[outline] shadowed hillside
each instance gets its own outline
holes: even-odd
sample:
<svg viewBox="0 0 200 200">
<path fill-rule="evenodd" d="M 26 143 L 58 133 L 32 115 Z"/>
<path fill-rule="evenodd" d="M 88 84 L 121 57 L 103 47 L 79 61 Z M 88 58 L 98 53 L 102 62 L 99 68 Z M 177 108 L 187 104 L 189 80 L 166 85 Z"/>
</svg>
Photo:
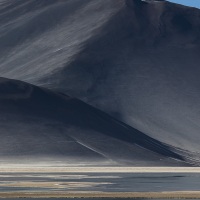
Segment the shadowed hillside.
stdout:
<svg viewBox="0 0 200 200">
<path fill-rule="evenodd" d="M 70 140 L 80 139 L 80 143 L 75 142 L 71 150 L 64 145 L 66 149 L 60 152 L 70 152 L 77 148 L 87 157 L 123 162 L 138 165 L 170 165 L 175 163 L 168 159 L 157 163 L 159 156 L 170 157 L 192 163 L 198 164 L 200 148 L 199 144 L 200 136 L 200 117 L 199 113 L 200 107 L 199 80 L 200 46 L 200 10 L 170 3 L 166 1 L 114 0 L 60 0 L 56 1 L 36 0 L 27 1 L 23 0 L 0 0 L 0 67 L 0 76 L 21 80 L 81 99 L 81 101 L 41 89 L 33 89 L 39 94 L 28 99 L 17 102 L 3 98 L 0 105 L 3 110 L 0 123 L 7 133 L 13 135 L 16 130 L 15 125 L 23 127 L 18 130 L 23 130 L 25 135 L 30 128 L 30 134 L 37 131 L 39 140 L 41 135 L 49 131 L 53 135 L 68 133 Z M 50 150 L 60 146 L 54 143 L 46 151 L 43 155 L 59 151 Z M 5 140 L 2 155 L 8 151 L 9 146 Z M 8 89 L 5 84 L 1 84 L 2 91 L 7 95 Z M 87 139 L 88 135 L 93 138 L 92 142 Z M 39 154 L 34 149 L 33 155 Z M 10 123 L 6 125 L 6 121 L 14 121 Z M 104 155 L 108 155 L 109 159 L 105 159 Z M 19 90 L 15 90 L 18 97 Z M 87 146 L 92 147 L 89 151 Z M 121 148 L 114 148 L 121 145 Z M 15 94 L 14 89 L 11 93 Z M 8 120 L 4 121 L 7 116 Z M 91 149 L 95 149 L 95 153 Z"/>
<path fill-rule="evenodd" d="M 1 114 L 0 119 L 0 135 L 1 139 L 0 146 L 0 157 L 7 160 L 18 159 L 24 159 L 54 161 L 62 161 L 66 164 L 74 164 L 78 163 L 95 164 L 95 162 L 105 164 L 129 164 L 150 166 L 153 165 L 176 165 L 189 161 L 177 153 L 175 148 L 166 145 L 118 121 L 98 110 L 76 99 L 60 94 L 53 93 L 46 89 L 40 88 L 18 81 L 0 78 L 0 108 Z"/>
</svg>

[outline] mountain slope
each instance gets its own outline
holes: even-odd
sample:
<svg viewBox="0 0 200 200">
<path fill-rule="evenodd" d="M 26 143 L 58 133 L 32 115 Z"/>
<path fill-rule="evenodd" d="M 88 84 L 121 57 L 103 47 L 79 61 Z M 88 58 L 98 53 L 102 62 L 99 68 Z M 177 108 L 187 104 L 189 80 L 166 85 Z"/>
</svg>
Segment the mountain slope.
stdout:
<svg viewBox="0 0 200 200">
<path fill-rule="evenodd" d="M 172 147 L 172 151 L 192 163 L 198 163 L 200 148 L 199 144 L 200 136 L 200 117 L 199 113 L 200 107 L 199 80 L 200 72 L 199 67 L 200 59 L 199 55 L 200 51 L 200 10 L 178 5 L 163 1 L 117 0 L 61 0 L 57 1 L 33 0 L 26 1 L 0 0 L 0 51 L 1 55 L 0 62 L 0 74 L 4 77 L 17 79 L 55 90 L 76 97 L 121 121 L 140 131 L 140 136 L 143 142 L 142 132 L 150 138 Z M 108 129 L 114 134 L 113 127 Z M 128 149 L 124 155 L 129 154 Z M 132 137 L 136 136 L 131 131 Z M 103 144 L 99 145 L 102 149 Z"/>
<path fill-rule="evenodd" d="M 0 83 L 0 135 L 1 139 L 0 144 L 0 160 L 6 160 L 9 162 L 15 160 L 21 160 L 42 161 L 58 163 L 62 161 L 62 164 L 77 164 L 84 163 L 89 165 L 110 164 L 114 165 L 125 164 L 150 166 L 153 165 L 181 165 L 185 163 L 190 162 L 182 156 L 176 153 L 177 150 L 151 138 L 144 134 L 118 121 L 98 110 L 76 99 L 60 94 L 54 93 L 48 90 L 34 86 L 18 81 L 1 78 Z"/>
<path fill-rule="evenodd" d="M 51 77 L 43 80 L 42 84 L 49 83 L 53 80 L 52 87 L 75 96 L 123 121 L 149 135 L 171 145 L 186 149 L 192 152 L 200 152 L 199 140 L 200 140 L 199 128 L 200 118 L 199 113 L 200 105 L 198 99 L 200 99 L 199 91 L 200 87 L 199 80 L 200 72 L 199 67 L 200 59 L 199 55 L 200 51 L 199 29 L 200 19 L 200 10 L 189 8 L 164 2 L 144 3 L 138 6 L 134 1 L 128 1 L 129 8 L 124 7 L 114 16 L 110 20 L 93 39 L 89 40 L 82 51 L 74 57 L 72 62 L 66 65 L 62 70 L 58 69 Z"/>
</svg>

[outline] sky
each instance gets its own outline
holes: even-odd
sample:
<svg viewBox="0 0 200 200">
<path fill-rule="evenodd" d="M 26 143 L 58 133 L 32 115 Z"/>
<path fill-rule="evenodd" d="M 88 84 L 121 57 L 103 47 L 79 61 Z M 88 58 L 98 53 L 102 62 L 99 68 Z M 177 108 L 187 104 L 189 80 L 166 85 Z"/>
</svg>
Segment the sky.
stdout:
<svg viewBox="0 0 200 200">
<path fill-rule="evenodd" d="M 168 1 L 176 3 L 185 5 L 195 7 L 200 8 L 200 0 L 168 0 Z"/>
</svg>

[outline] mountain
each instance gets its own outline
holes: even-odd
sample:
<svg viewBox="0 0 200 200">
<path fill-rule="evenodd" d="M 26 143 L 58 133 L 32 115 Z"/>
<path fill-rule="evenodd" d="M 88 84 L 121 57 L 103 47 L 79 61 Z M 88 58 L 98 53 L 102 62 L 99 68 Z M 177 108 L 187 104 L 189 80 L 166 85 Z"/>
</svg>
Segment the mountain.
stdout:
<svg viewBox="0 0 200 200">
<path fill-rule="evenodd" d="M 21 80 L 41 87 L 50 89 L 55 95 L 62 93 L 77 98 L 81 104 L 92 110 L 96 108 L 105 121 L 109 118 L 109 133 L 106 137 L 116 140 L 124 147 L 110 157 L 123 159 L 129 163 L 135 164 L 137 162 L 131 156 L 136 156 L 138 160 L 142 160 L 139 165 L 150 163 L 161 165 L 166 162 L 157 162 L 160 155 L 198 165 L 200 148 L 199 144 L 200 136 L 199 124 L 200 120 L 199 67 L 200 59 L 199 55 L 200 51 L 200 10 L 163 1 L 119 0 L 61 0 L 57 1 L 35 0 L 0 0 L 0 51 L 1 55 L 0 62 L 0 75 L 3 77 Z M 154 151 L 152 156 L 143 157 L 140 148 L 129 156 L 129 148 L 133 148 L 135 142 L 129 143 L 129 137 L 141 142 L 140 147 L 146 151 Z M 128 135 L 118 136 L 111 122 L 113 119 L 115 126 L 119 123 L 131 130 Z M 170 154 L 163 154 L 159 148 L 144 146 L 146 141 L 143 136 L 151 141 L 156 141 L 156 144 L 162 144 L 162 148 L 170 150 Z M 82 111 L 78 109 L 75 119 L 76 123 L 75 128 L 79 127 L 79 115 L 82 115 Z M 22 112 L 24 103 L 12 109 L 19 109 L 17 115 L 26 115 Z M 90 125 L 87 119 L 83 124 L 87 124 L 88 130 L 94 130 L 90 127 L 102 127 L 102 125 Z M 38 110 L 37 119 L 40 115 L 39 111 L 43 106 L 34 108 L 34 112 Z M 58 121 L 63 123 L 63 117 L 60 116 Z M 154 159 L 154 153 L 161 154 Z M 103 144 L 99 144 L 98 148 L 104 148 Z M 52 118 L 58 113 L 52 112 Z M 38 103 L 40 106 L 40 97 L 38 96 Z M 53 126 L 56 134 L 58 130 Z M 22 126 L 27 126 L 24 121 Z M 64 123 L 72 123 L 65 120 Z M 96 135 L 102 135 L 101 131 Z M 134 131 L 138 133 L 137 138 Z M 1 114 L 2 117 L 8 114 Z M 97 119 L 95 123 L 100 123 Z M 143 162 L 146 159 L 150 161 Z"/>
<path fill-rule="evenodd" d="M 175 152 L 176 148 L 170 147 L 118 121 L 97 109 L 90 106 L 77 99 L 61 94 L 52 92 L 46 89 L 37 87 L 20 81 L 0 78 L 0 135 L 1 139 L 0 144 L 0 158 L 1 162 L 11 162 L 15 161 L 24 163 L 29 162 L 33 163 L 37 161 L 51 163 L 54 165 L 78 165 L 82 164 L 87 165 L 120 165 L 157 166 L 186 165 L 187 161 L 184 157 Z"/>
</svg>

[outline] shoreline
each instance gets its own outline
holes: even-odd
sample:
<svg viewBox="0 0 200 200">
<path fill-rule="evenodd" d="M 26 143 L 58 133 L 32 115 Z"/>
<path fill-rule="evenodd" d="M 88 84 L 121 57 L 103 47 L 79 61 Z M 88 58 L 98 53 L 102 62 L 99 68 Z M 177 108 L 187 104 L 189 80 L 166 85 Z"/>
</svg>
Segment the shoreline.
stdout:
<svg viewBox="0 0 200 200">
<path fill-rule="evenodd" d="M 200 191 L 175 191 L 173 192 L 118 192 L 120 193 L 114 192 L 101 192 L 95 193 L 91 192 L 82 192 L 74 193 L 70 192 L 66 193 L 62 192 L 50 192 L 46 193 L 27 192 L 0 192 L 0 198 L 136 198 L 157 199 L 162 199 L 160 198 L 169 199 L 199 199 L 200 197 Z"/>
<path fill-rule="evenodd" d="M 32 167 L 26 166 L 13 166 L 11 167 L 7 166 L 3 166 L 5 167 L 0 166 L 0 173 L 28 173 L 63 173 L 113 173 L 200 173 L 200 167 L 49 167 L 43 166 L 45 167 L 37 166 L 30 166 Z"/>
</svg>

